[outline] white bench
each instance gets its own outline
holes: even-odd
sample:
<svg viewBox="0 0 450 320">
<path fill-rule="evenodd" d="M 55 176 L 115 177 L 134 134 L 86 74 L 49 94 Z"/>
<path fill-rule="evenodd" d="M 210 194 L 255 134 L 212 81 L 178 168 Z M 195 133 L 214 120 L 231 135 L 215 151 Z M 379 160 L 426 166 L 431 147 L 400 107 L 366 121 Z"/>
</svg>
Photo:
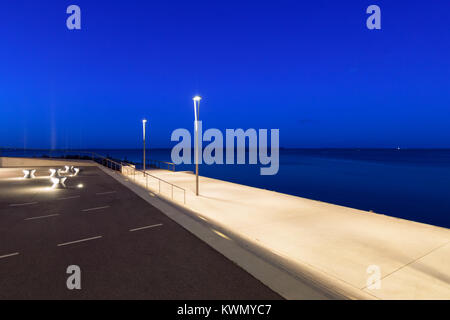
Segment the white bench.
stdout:
<svg viewBox="0 0 450 320">
<path fill-rule="evenodd" d="M 70 170 L 69 166 L 65 166 L 65 170 L 64 171 L 60 171 L 60 173 L 69 173 L 69 168 Z"/>
<path fill-rule="evenodd" d="M 36 169 L 25 169 L 23 170 L 24 176 L 24 178 L 27 179 L 31 179 L 35 178 L 35 175 Z"/>
<path fill-rule="evenodd" d="M 66 187 L 65 182 L 67 178 L 68 177 L 52 177 L 51 180 L 53 184 L 51 188 L 54 189 L 65 189 Z"/>
</svg>

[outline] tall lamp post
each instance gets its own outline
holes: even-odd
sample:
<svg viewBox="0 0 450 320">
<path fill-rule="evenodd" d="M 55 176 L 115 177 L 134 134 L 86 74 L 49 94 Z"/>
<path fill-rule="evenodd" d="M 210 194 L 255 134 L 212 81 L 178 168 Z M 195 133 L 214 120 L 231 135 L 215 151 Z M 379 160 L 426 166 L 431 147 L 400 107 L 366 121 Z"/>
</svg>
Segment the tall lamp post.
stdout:
<svg viewBox="0 0 450 320">
<path fill-rule="evenodd" d="M 195 153 L 196 173 L 196 194 L 198 197 L 199 193 L 199 175 L 198 177 L 199 169 L 198 165 L 199 161 L 198 156 L 199 152 L 198 147 L 198 130 L 199 112 L 201 96 L 195 96 L 193 99 L 194 103 L 195 123 Z"/>
<path fill-rule="evenodd" d="M 145 119 L 142 120 L 143 128 L 143 169 L 144 175 L 145 177 L 146 165 L 146 147 L 145 142 L 146 144 L 146 126 L 147 120 Z"/>
</svg>

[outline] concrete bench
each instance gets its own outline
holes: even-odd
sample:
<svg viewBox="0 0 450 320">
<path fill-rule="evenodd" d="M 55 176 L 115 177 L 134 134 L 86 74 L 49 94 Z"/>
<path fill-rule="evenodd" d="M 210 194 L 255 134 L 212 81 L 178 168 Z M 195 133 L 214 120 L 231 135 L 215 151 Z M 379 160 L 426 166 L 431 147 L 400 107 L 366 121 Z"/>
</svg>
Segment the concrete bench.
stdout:
<svg viewBox="0 0 450 320">
<path fill-rule="evenodd" d="M 57 170 L 55 169 L 49 169 L 50 174 L 50 178 L 51 178 L 56 176 Z"/>
<path fill-rule="evenodd" d="M 24 178 L 27 179 L 31 179 L 35 178 L 35 175 L 36 169 L 25 169 L 23 170 L 24 176 Z"/>
<path fill-rule="evenodd" d="M 53 177 L 52 176 L 51 180 L 53 184 L 51 188 L 54 189 L 65 189 L 66 187 L 65 182 L 67 178 L 68 177 L 55 177 L 57 176 Z"/>
<path fill-rule="evenodd" d="M 73 168 L 73 172 L 74 172 L 72 176 L 77 176 L 80 171 L 80 169 L 78 168 Z"/>
<path fill-rule="evenodd" d="M 70 167 L 66 165 L 65 167 L 64 165 L 65 170 L 62 171 L 61 169 L 60 173 L 69 173 Z"/>
</svg>

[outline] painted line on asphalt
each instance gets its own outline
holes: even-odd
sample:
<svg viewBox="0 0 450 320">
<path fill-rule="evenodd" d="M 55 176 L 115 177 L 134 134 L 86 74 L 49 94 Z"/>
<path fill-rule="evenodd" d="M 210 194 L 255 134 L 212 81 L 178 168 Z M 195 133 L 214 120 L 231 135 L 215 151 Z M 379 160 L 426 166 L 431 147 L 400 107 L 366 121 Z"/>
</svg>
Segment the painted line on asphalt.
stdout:
<svg viewBox="0 0 450 320">
<path fill-rule="evenodd" d="M 0 256 L 0 259 L 6 258 L 19 255 L 19 253 L 17 252 L 15 253 L 9 254 Z"/>
<path fill-rule="evenodd" d="M 8 205 L 12 207 L 24 206 L 33 205 L 39 203 L 37 202 L 29 202 L 29 203 L 13 204 Z"/>
<path fill-rule="evenodd" d="M 73 196 L 56 199 L 59 201 L 62 200 L 66 200 L 80 198 L 80 195 L 76 195 L 78 196 Z"/>
<path fill-rule="evenodd" d="M 30 220 L 34 220 L 47 218 L 52 217 L 59 216 L 59 214 L 53 214 L 49 215 L 35 217 L 32 217 L 24 219 L 25 221 Z"/>
<path fill-rule="evenodd" d="M 111 207 L 109 206 L 104 206 L 102 207 L 98 207 L 86 209 L 81 210 L 84 212 L 87 212 L 97 210 L 105 209 Z"/>
<path fill-rule="evenodd" d="M 164 225 L 162 224 L 154 224 L 156 225 L 152 225 L 138 228 L 128 230 L 131 232 L 133 232 L 141 230 L 153 228 L 158 227 Z"/>
<path fill-rule="evenodd" d="M 110 191 L 106 192 L 96 193 L 96 195 L 106 195 L 115 193 L 118 191 Z"/>
<path fill-rule="evenodd" d="M 97 236 L 95 237 L 87 238 L 79 240 L 63 243 L 56 245 L 60 247 L 62 246 L 65 246 L 73 244 L 75 244 L 88 241 L 94 240 L 102 238 L 102 236 Z"/>
</svg>

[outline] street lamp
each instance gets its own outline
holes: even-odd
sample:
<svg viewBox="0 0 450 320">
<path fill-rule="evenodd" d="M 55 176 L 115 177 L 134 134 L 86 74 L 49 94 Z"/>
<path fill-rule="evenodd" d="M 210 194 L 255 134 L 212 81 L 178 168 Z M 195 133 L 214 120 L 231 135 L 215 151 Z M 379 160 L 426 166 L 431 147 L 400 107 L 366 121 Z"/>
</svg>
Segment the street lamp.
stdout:
<svg viewBox="0 0 450 320">
<path fill-rule="evenodd" d="M 199 96 L 195 96 L 193 99 L 194 103 L 195 123 L 195 153 L 196 173 L 196 194 L 198 197 L 199 193 L 199 182 L 198 171 L 199 173 L 198 162 L 199 162 L 198 155 L 198 128 L 200 101 L 202 98 Z"/>
<path fill-rule="evenodd" d="M 145 177 L 146 165 L 146 149 L 145 145 L 146 135 L 146 126 L 147 120 L 145 119 L 142 120 L 143 128 L 143 169 L 144 175 Z"/>
</svg>

